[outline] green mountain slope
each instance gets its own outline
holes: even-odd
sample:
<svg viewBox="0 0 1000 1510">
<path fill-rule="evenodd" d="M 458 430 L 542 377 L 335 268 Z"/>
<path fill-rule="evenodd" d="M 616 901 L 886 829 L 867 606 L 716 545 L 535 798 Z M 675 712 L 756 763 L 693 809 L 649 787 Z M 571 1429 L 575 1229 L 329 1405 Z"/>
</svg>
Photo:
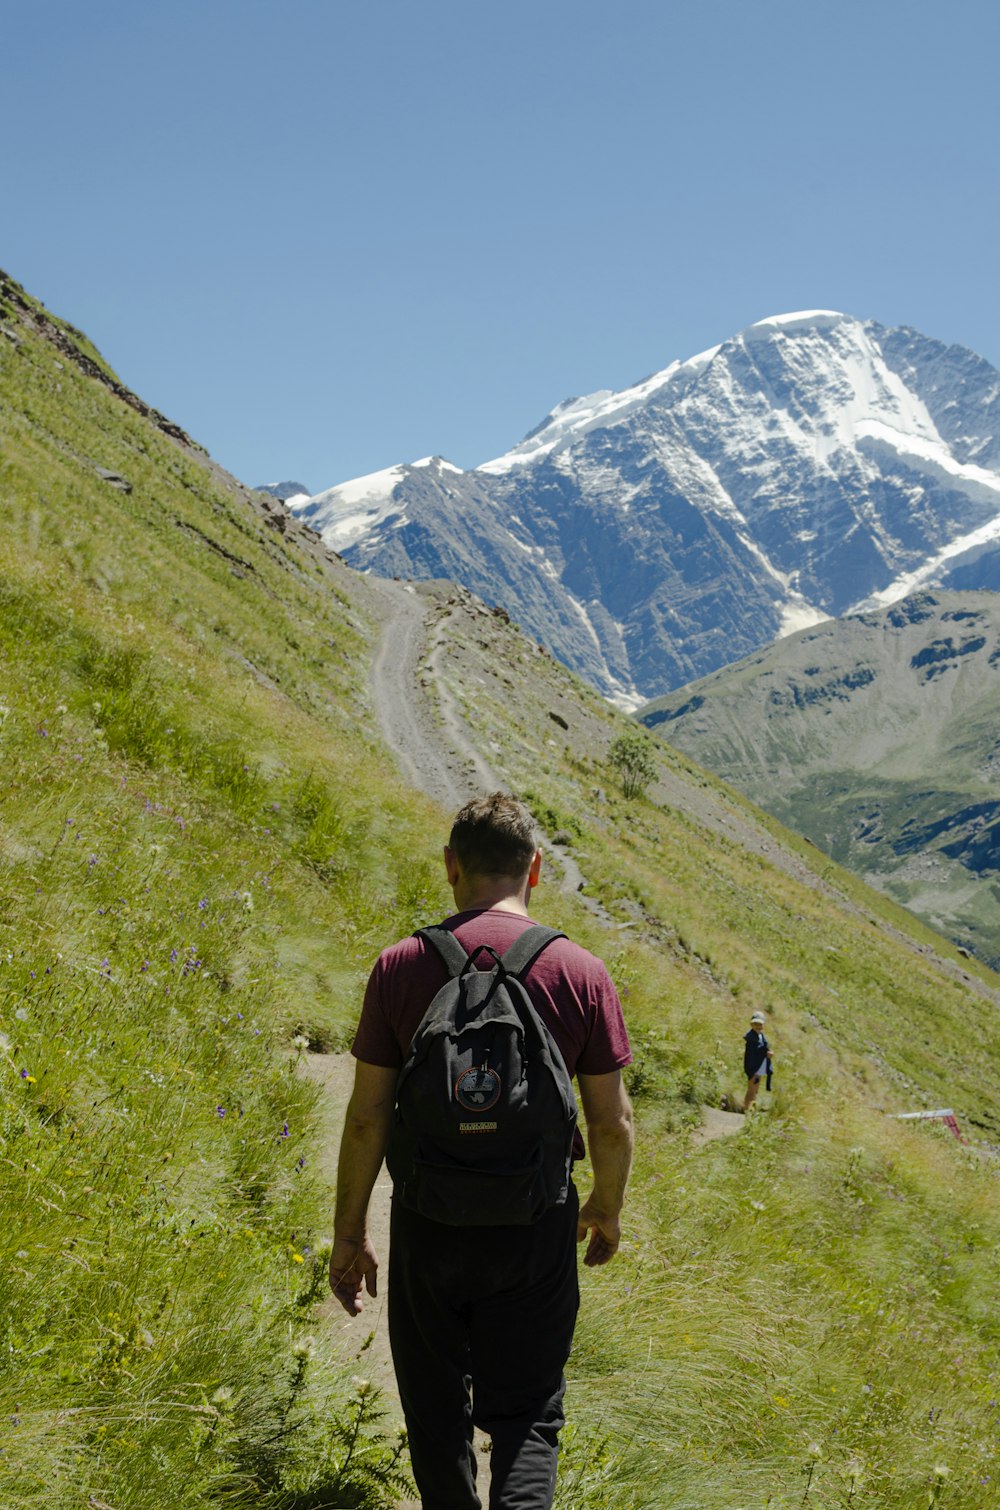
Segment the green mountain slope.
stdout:
<svg viewBox="0 0 1000 1510">
<path fill-rule="evenodd" d="M 1000 806 L 1000 595 L 984 592 L 961 594 L 923 592 L 886 610 L 818 626 L 790 637 L 758 655 L 644 708 L 640 717 L 832 855 L 995 966 L 1000 962 Z"/>
<path fill-rule="evenodd" d="M 377 948 L 447 907 L 437 859 L 446 814 L 402 781 L 375 721 L 369 679 L 386 599 L 124 390 L 80 337 L 0 280 L 0 629 L 3 765 L 0 812 L 0 1506 L 391 1506 L 403 1495 L 391 1417 L 365 1383 L 364 1331 L 345 1334 L 317 1312 L 330 1207 L 312 1090 L 295 1069 L 300 1055 L 345 1044 Z M 979 1510 L 995 1501 L 1000 1105 L 999 982 L 669 747 L 656 746 L 657 778 L 643 800 L 619 797 L 607 749 L 628 723 L 514 628 L 464 594 L 434 589 L 426 596 L 428 722 L 531 799 L 550 836 L 549 875 L 537 912 L 605 956 L 623 995 L 635 1047 L 639 1150 L 624 1253 L 607 1271 L 585 1274 L 559 1505 L 715 1510 L 800 1504 L 911 1507 L 943 1484 L 943 1505 Z M 738 1088 L 742 1033 L 754 1007 L 768 1010 L 779 1076 L 768 1109 L 728 1140 L 700 1142 L 701 1107 Z M 890 1114 L 954 1104 L 970 1142 Z"/>
</svg>

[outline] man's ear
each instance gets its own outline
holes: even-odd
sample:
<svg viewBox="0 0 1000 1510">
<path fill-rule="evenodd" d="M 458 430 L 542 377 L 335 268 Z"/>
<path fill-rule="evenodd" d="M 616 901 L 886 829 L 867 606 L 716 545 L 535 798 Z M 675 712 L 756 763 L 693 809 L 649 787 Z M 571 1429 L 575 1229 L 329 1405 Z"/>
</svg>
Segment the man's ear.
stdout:
<svg viewBox="0 0 1000 1510">
<path fill-rule="evenodd" d="M 537 886 L 539 879 L 542 860 L 542 853 L 540 849 L 535 851 L 528 874 L 528 881 L 529 887 L 533 889 Z"/>
<path fill-rule="evenodd" d="M 449 886 L 454 887 L 459 878 L 459 867 L 456 855 L 452 849 L 446 844 L 443 850 L 443 855 L 447 879 Z"/>
</svg>

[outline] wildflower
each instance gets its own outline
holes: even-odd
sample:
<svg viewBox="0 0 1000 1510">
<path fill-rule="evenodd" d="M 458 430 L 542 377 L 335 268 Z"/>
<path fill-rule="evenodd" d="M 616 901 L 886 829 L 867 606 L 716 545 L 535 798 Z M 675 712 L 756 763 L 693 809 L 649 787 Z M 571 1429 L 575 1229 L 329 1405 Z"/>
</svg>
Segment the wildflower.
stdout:
<svg viewBox="0 0 1000 1510">
<path fill-rule="evenodd" d="M 88 864 L 91 868 L 98 863 L 98 857 L 95 853 L 91 853 L 88 860 Z"/>
<path fill-rule="evenodd" d="M 171 962 L 175 962 L 178 957 L 178 951 L 175 949 L 171 949 L 169 959 L 170 957 Z"/>
<path fill-rule="evenodd" d="M 26 1083 L 31 1084 L 36 1083 L 36 1078 L 25 1069 L 21 1069 L 21 1077 Z"/>
<path fill-rule="evenodd" d="M 293 1250 L 291 1254 L 291 1258 L 294 1263 L 303 1264 L 305 1260 L 303 1255 Z"/>
<path fill-rule="evenodd" d="M 244 892 L 242 895 L 243 906 L 246 911 L 252 912 L 254 909 L 254 904 L 252 896 L 250 892 Z"/>
<path fill-rule="evenodd" d="M 303 1169 L 305 1166 L 305 1157 L 301 1156 L 298 1161 L 297 1166 L 299 1169 Z"/>
<path fill-rule="evenodd" d="M 301 1051 L 309 1047 L 310 1040 L 306 1035 L 299 1033 L 293 1039 L 293 1045 Z"/>
<path fill-rule="evenodd" d="M 200 899 L 197 905 L 199 910 L 203 910 L 207 908 L 208 904 L 208 899 Z"/>
<path fill-rule="evenodd" d="M 23 1022 L 28 1020 L 29 1012 L 27 1008 L 22 1006 L 15 1010 L 14 1015 L 17 1020 Z"/>
<path fill-rule="evenodd" d="M 764 1203 L 757 1201 L 751 1201 L 751 1209 L 761 1212 L 765 1211 L 766 1207 Z"/>
<path fill-rule="evenodd" d="M 359 1396 L 363 1397 L 371 1391 L 372 1385 L 370 1380 L 359 1376 L 353 1376 L 351 1382 L 356 1392 Z"/>
<path fill-rule="evenodd" d="M 816 1460 L 822 1459 L 824 1455 L 822 1445 L 814 1441 L 808 1445 L 807 1451 L 810 1457 Z"/>
<path fill-rule="evenodd" d="M 933 1472 L 936 1479 L 942 1481 L 948 1478 L 951 1473 L 950 1467 L 943 1465 L 935 1465 Z"/>
<path fill-rule="evenodd" d="M 315 1343 L 313 1337 L 307 1337 L 303 1339 L 299 1339 L 294 1342 L 291 1349 L 293 1357 L 302 1360 L 307 1360 L 313 1358 L 315 1351 Z"/>
<path fill-rule="evenodd" d="M 216 1113 L 220 1118 L 224 1118 L 226 1114 L 226 1109 L 221 1105 L 216 1105 Z"/>
<path fill-rule="evenodd" d="M 11 1040 L 4 1034 L 0 1032 L 0 1053 L 8 1053 L 11 1047 Z"/>
<path fill-rule="evenodd" d="M 282 1131 L 279 1136 L 282 1138 L 287 1138 L 290 1136 L 289 1125 L 286 1121 L 283 1125 Z"/>
<path fill-rule="evenodd" d="M 231 1386 L 220 1386 L 213 1394 L 211 1398 L 211 1403 L 223 1410 L 228 1407 L 233 1397 L 234 1391 Z"/>
</svg>

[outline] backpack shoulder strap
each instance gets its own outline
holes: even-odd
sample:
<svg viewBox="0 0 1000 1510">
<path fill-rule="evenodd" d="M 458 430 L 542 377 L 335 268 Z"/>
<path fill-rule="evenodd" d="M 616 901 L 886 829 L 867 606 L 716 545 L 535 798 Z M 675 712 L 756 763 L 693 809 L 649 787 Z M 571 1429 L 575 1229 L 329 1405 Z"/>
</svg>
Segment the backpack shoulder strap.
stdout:
<svg viewBox="0 0 1000 1510">
<path fill-rule="evenodd" d="M 567 937 L 563 932 L 540 925 L 535 925 L 522 932 L 501 958 L 501 964 L 505 972 L 520 978 L 544 949 L 556 939 Z"/>
<path fill-rule="evenodd" d="M 460 978 L 467 966 L 470 959 L 451 931 L 439 925 L 432 925 L 415 931 L 414 937 L 422 938 L 432 945 L 447 969 L 451 978 Z"/>
</svg>

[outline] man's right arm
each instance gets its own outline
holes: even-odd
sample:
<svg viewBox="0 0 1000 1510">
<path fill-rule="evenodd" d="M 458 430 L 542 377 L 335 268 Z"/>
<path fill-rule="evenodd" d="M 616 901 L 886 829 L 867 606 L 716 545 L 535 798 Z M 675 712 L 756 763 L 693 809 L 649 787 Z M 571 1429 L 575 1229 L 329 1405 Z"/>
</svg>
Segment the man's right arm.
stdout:
<svg viewBox="0 0 1000 1510">
<path fill-rule="evenodd" d="M 349 1315 L 357 1315 L 362 1308 L 362 1289 L 375 1296 L 378 1259 L 368 1233 L 368 1203 L 384 1157 L 392 1121 L 398 1070 L 357 1060 L 355 1067 L 355 1083 L 346 1116 L 339 1155 L 334 1240 L 330 1263 L 330 1288 Z"/>
<path fill-rule="evenodd" d="M 587 1137 L 594 1179 L 593 1190 L 579 1210 L 578 1242 L 590 1232 L 590 1240 L 584 1258 L 585 1266 L 606 1264 L 614 1255 L 620 1243 L 620 1215 L 631 1165 L 634 1136 L 632 1110 L 620 1070 L 600 1075 L 579 1075 L 578 1080 L 587 1129 Z"/>
</svg>

